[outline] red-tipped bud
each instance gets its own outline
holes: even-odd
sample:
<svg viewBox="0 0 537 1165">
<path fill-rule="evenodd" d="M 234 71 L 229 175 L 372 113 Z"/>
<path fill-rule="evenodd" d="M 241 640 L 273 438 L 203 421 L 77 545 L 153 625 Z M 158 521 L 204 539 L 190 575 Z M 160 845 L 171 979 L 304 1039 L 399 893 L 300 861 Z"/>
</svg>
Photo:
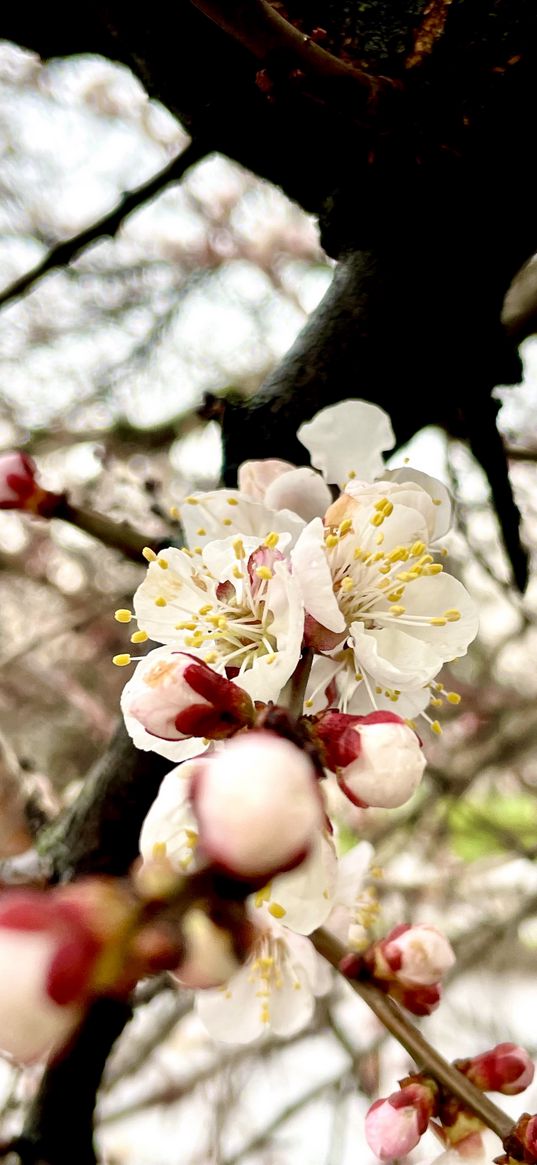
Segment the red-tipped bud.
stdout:
<svg viewBox="0 0 537 1165">
<path fill-rule="evenodd" d="M 65 909 L 55 893 L 22 890 L 8 892 L 0 899 L 0 1049 L 16 1060 L 29 1063 L 61 1047 L 68 1039 L 80 1021 L 88 994 L 90 980 L 99 948 L 95 938 L 75 910 Z"/>
<path fill-rule="evenodd" d="M 144 660 L 125 689 L 123 707 L 125 714 L 135 719 L 149 734 L 164 740 L 177 741 L 193 737 L 205 737 L 211 739 L 224 739 L 234 734 L 238 729 L 251 724 L 254 717 L 254 707 L 248 694 L 231 681 L 218 674 L 202 661 L 191 655 L 171 650 L 164 652 L 158 648 L 158 659 L 152 653 Z"/>
<path fill-rule="evenodd" d="M 406 1086 L 386 1099 L 377 1100 L 368 1111 L 365 1121 L 365 1131 L 368 1144 L 380 1159 L 388 1161 L 395 1158 L 404 1157 L 415 1148 L 435 1111 L 436 1103 L 436 1090 L 432 1082 L 428 1083 L 415 1082 Z"/>
<path fill-rule="evenodd" d="M 293 744 L 272 732 L 257 730 L 236 737 L 213 756 L 195 761 L 191 792 L 194 809 L 199 825 L 199 845 L 211 862 L 236 877 L 255 880 L 266 879 L 295 866 L 306 856 L 323 825 L 324 812 L 314 767 L 307 755 Z"/>
<path fill-rule="evenodd" d="M 21 510 L 48 516 L 53 512 L 60 500 L 58 496 L 41 488 L 36 481 L 36 468 L 32 458 L 19 451 L 11 451 L 0 455 L 0 509 L 10 509 Z"/>
<path fill-rule="evenodd" d="M 407 801 L 420 783 L 426 763 L 418 736 L 399 716 L 391 712 L 374 712 L 366 716 L 353 716 L 329 710 L 320 715 L 315 726 L 315 732 L 323 747 L 326 766 L 336 773 L 341 789 L 354 804 L 360 807 L 374 806 L 388 808 L 399 807 Z"/>
<path fill-rule="evenodd" d="M 519 1094 L 531 1084 L 534 1078 L 535 1066 L 528 1053 L 522 1047 L 505 1041 L 490 1050 L 475 1057 L 456 1061 L 455 1066 L 482 1091 L 493 1091 L 509 1095 Z"/>
<path fill-rule="evenodd" d="M 367 953 L 367 962 L 376 978 L 385 979 L 394 979 L 411 988 L 432 986 L 440 981 L 444 973 L 452 967 L 455 961 L 455 955 L 449 942 L 436 928 L 424 925 L 413 926 L 402 924 L 394 929 L 388 936 L 374 944 Z"/>
</svg>

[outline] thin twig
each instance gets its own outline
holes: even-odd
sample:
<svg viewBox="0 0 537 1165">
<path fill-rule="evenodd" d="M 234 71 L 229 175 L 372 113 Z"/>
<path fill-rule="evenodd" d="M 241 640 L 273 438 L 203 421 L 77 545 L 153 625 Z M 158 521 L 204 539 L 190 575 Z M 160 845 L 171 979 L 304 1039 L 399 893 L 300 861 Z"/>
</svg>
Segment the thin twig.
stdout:
<svg viewBox="0 0 537 1165">
<path fill-rule="evenodd" d="M 197 140 L 191 143 L 162 170 L 152 177 L 149 181 L 132 191 L 125 193 L 113 210 L 71 238 L 54 246 L 39 264 L 12 283 L 0 293 L 0 309 L 17 299 L 34 286 L 46 273 L 69 264 L 80 252 L 98 239 L 104 236 L 114 237 L 127 216 L 148 201 L 158 193 L 169 183 L 177 181 L 184 175 L 187 169 L 201 159 L 208 149 Z"/>
<path fill-rule="evenodd" d="M 514 1121 L 437 1052 L 407 1018 L 396 1004 L 372 984 L 349 978 L 348 982 L 352 988 L 367 1004 L 383 1025 L 407 1051 L 420 1069 L 424 1069 L 443 1087 L 474 1112 L 477 1117 L 503 1140 L 508 1136 L 513 1127 Z M 323 927 L 312 933 L 311 938 L 318 952 L 337 969 L 347 952 L 345 947 Z"/>
</svg>

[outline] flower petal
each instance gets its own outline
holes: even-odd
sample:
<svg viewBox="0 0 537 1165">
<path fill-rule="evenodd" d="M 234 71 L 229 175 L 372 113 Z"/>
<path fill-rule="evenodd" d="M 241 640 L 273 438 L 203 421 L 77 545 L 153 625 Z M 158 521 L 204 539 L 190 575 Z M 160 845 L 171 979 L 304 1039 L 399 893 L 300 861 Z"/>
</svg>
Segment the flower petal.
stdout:
<svg viewBox="0 0 537 1165">
<path fill-rule="evenodd" d="M 195 493 L 181 505 L 181 520 L 188 548 L 205 547 L 210 541 L 219 540 L 229 535 L 249 535 L 257 538 L 258 542 L 270 532 L 289 532 L 294 542 L 304 526 L 304 522 L 297 514 L 287 510 L 277 511 L 270 508 L 262 502 L 253 500 L 238 490 L 219 489 L 214 491 Z"/>
<path fill-rule="evenodd" d="M 436 676 L 442 665 L 444 657 L 430 645 L 394 626 L 390 626 L 380 630 L 365 630 L 363 623 L 356 622 L 351 625 L 351 629 L 356 665 L 359 670 L 363 668 L 378 684 L 391 689 L 395 688 L 403 691 L 428 683 Z"/>
<path fill-rule="evenodd" d="M 445 485 L 439 480 L 421 471 L 405 466 L 389 470 L 383 470 L 383 480 L 399 483 L 415 483 L 430 496 L 435 507 L 435 519 L 433 528 L 430 533 L 431 541 L 436 541 L 447 533 L 451 526 L 453 505 L 451 494 Z"/>
<path fill-rule="evenodd" d="M 467 648 L 477 634 L 479 623 L 477 606 L 462 583 L 451 575 L 443 573 L 420 577 L 407 586 L 404 595 L 405 617 L 413 615 L 435 617 L 442 617 L 446 611 L 460 614 L 460 618 L 449 621 L 443 626 L 436 626 L 425 623 L 405 624 L 404 630 L 406 634 L 431 645 L 444 662 L 466 654 Z"/>
<path fill-rule="evenodd" d="M 346 626 L 344 617 L 341 612 L 334 594 L 332 577 L 328 561 L 324 539 L 324 527 L 320 518 L 315 518 L 302 532 L 291 555 L 293 570 L 299 581 L 306 611 L 323 626 L 334 632 L 343 632 Z"/>
<path fill-rule="evenodd" d="M 363 480 L 372 480 L 381 473 L 383 466 L 382 452 L 391 449 L 396 442 L 390 419 L 384 410 L 373 404 L 360 400 L 348 400 L 322 410 L 299 428 L 297 437 L 310 452 L 312 465 L 321 471 L 326 482 L 338 484 L 342 488 L 349 479 L 356 476 Z"/>
<path fill-rule="evenodd" d="M 267 490 L 265 500 L 266 505 L 277 511 L 287 510 L 299 515 L 303 519 L 308 522 L 317 517 L 322 517 L 332 502 L 332 496 L 329 487 L 320 475 L 310 467 L 301 467 L 293 469 L 274 480 Z"/>
<path fill-rule="evenodd" d="M 336 885 L 338 864 L 332 839 L 326 834 L 321 832 L 309 855 L 297 868 L 272 880 L 268 893 L 262 892 L 252 897 L 251 901 L 258 917 L 266 917 L 267 913 L 281 919 L 285 926 L 296 933 L 308 935 L 325 921 L 329 914 Z M 283 913 L 273 913 L 274 909 Z"/>
<path fill-rule="evenodd" d="M 163 646 L 148 653 L 136 668 L 133 675 L 124 688 L 121 697 L 121 706 L 126 728 L 135 746 L 144 751 L 152 751 L 176 763 L 199 755 L 205 751 L 208 746 L 201 738 L 192 737 L 184 740 L 166 740 L 147 732 L 138 719 L 130 714 L 129 709 L 145 688 L 144 676 L 153 669 L 156 662 L 174 660 L 175 649 Z"/>
<path fill-rule="evenodd" d="M 195 844 L 198 828 L 189 798 L 189 786 L 193 768 L 192 764 L 183 764 L 172 770 L 163 780 L 159 792 L 144 821 L 140 837 L 140 851 L 144 861 L 152 861 L 156 852 L 161 853 L 165 846 L 165 855 L 175 869 L 183 875 L 186 871 L 190 872 L 199 867 L 195 851 Z"/>
</svg>

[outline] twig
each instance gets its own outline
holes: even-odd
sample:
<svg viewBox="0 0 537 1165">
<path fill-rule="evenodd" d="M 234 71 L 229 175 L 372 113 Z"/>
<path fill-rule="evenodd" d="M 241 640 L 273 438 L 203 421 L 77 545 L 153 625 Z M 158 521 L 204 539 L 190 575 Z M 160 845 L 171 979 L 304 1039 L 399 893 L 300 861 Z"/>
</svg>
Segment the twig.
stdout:
<svg viewBox="0 0 537 1165">
<path fill-rule="evenodd" d="M 420 1069 L 425 1069 L 434 1079 L 468 1108 L 503 1141 L 513 1129 L 514 1121 L 437 1052 L 407 1018 L 396 1004 L 372 984 L 349 978 L 348 982 L 352 988 L 368 1005 L 383 1025 L 412 1057 Z M 318 952 L 337 969 L 347 952 L 344 946 L 324 928 L 320 928 L 310 936 Z"/>
<path fill-rule="evenodd" d="M 349 65 L 321 47 L 309 36 L 301 32 L 263 0 L 202 0 L 192 0 L 194 5 L 230 36 L 239 42 L 263 64 L 285 59 L 290 76 L 294 71 L 300 70 L 301 79 L 309 79 L 313 82 L 343 80 L 348 84 L 347 95 L 353 92 L 359 95 L 361 105 L 366 111 L 371 99 L 383 89 L 394 91 L 398 86 L 396 82 L 388 78 L 381 78 Z"/>
<path fill-rule="evenodd" d="M 48 272 L 68 264 L 85 248 L 98 239 L 104 236 L 114 237 L 127 216 L 162 190 L 164 186 L 181 178 L 189 168 L 205 155 L 207 148 L 199 141 L 189 143 L 188 147 L 162 170 L 141 186 L 125 194 L 112 211 L 71 238 L 54 246 L 38 265 L 11 284 L 0 293 L 0 309 L 21 296 Z"/>
</svg>

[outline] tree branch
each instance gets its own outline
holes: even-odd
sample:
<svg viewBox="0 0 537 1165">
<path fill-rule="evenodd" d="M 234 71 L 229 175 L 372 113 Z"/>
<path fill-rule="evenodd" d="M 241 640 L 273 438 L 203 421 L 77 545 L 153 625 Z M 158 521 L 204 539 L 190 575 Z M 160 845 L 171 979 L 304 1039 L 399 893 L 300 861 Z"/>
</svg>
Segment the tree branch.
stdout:
<svg viewBox="0 0 537 1165">
<path fill-rule="evenodd" d="M 473 1111 L 475 1115 L 503 1141 L 510 1133 L 514 1124 L 513 1120 L 436 1051 L 407 1018 L 399 1007 L 374 985 L 349 978 L 348 982 L 352 988 L 367 1004 L 383 1025 L 406 1050 L 420 1069 L 425 1071 L 450 1093 Z M 348 952 L 344 946 L 322 927 L 310 936 L 318 952 L 339 971 L 341 961 Z"/>
<path fill-rule="evenodd" d="M 186 171 L 206 154 L 208 148 L 197 140 L 190 144 L 162 170 L 141 186 L 125 194 L 112 211 L 71 238 L 54 246 L 37 266 L 23 275 L 0 293 L 0 309 L 4 307 L 30 290 L 47 273 L 68 264 L 83 250 L 98 239 L 104 236 L 114 237 L 127 216 L 159 193 L 165 186 L 182 178 Z"/>
</svg>

